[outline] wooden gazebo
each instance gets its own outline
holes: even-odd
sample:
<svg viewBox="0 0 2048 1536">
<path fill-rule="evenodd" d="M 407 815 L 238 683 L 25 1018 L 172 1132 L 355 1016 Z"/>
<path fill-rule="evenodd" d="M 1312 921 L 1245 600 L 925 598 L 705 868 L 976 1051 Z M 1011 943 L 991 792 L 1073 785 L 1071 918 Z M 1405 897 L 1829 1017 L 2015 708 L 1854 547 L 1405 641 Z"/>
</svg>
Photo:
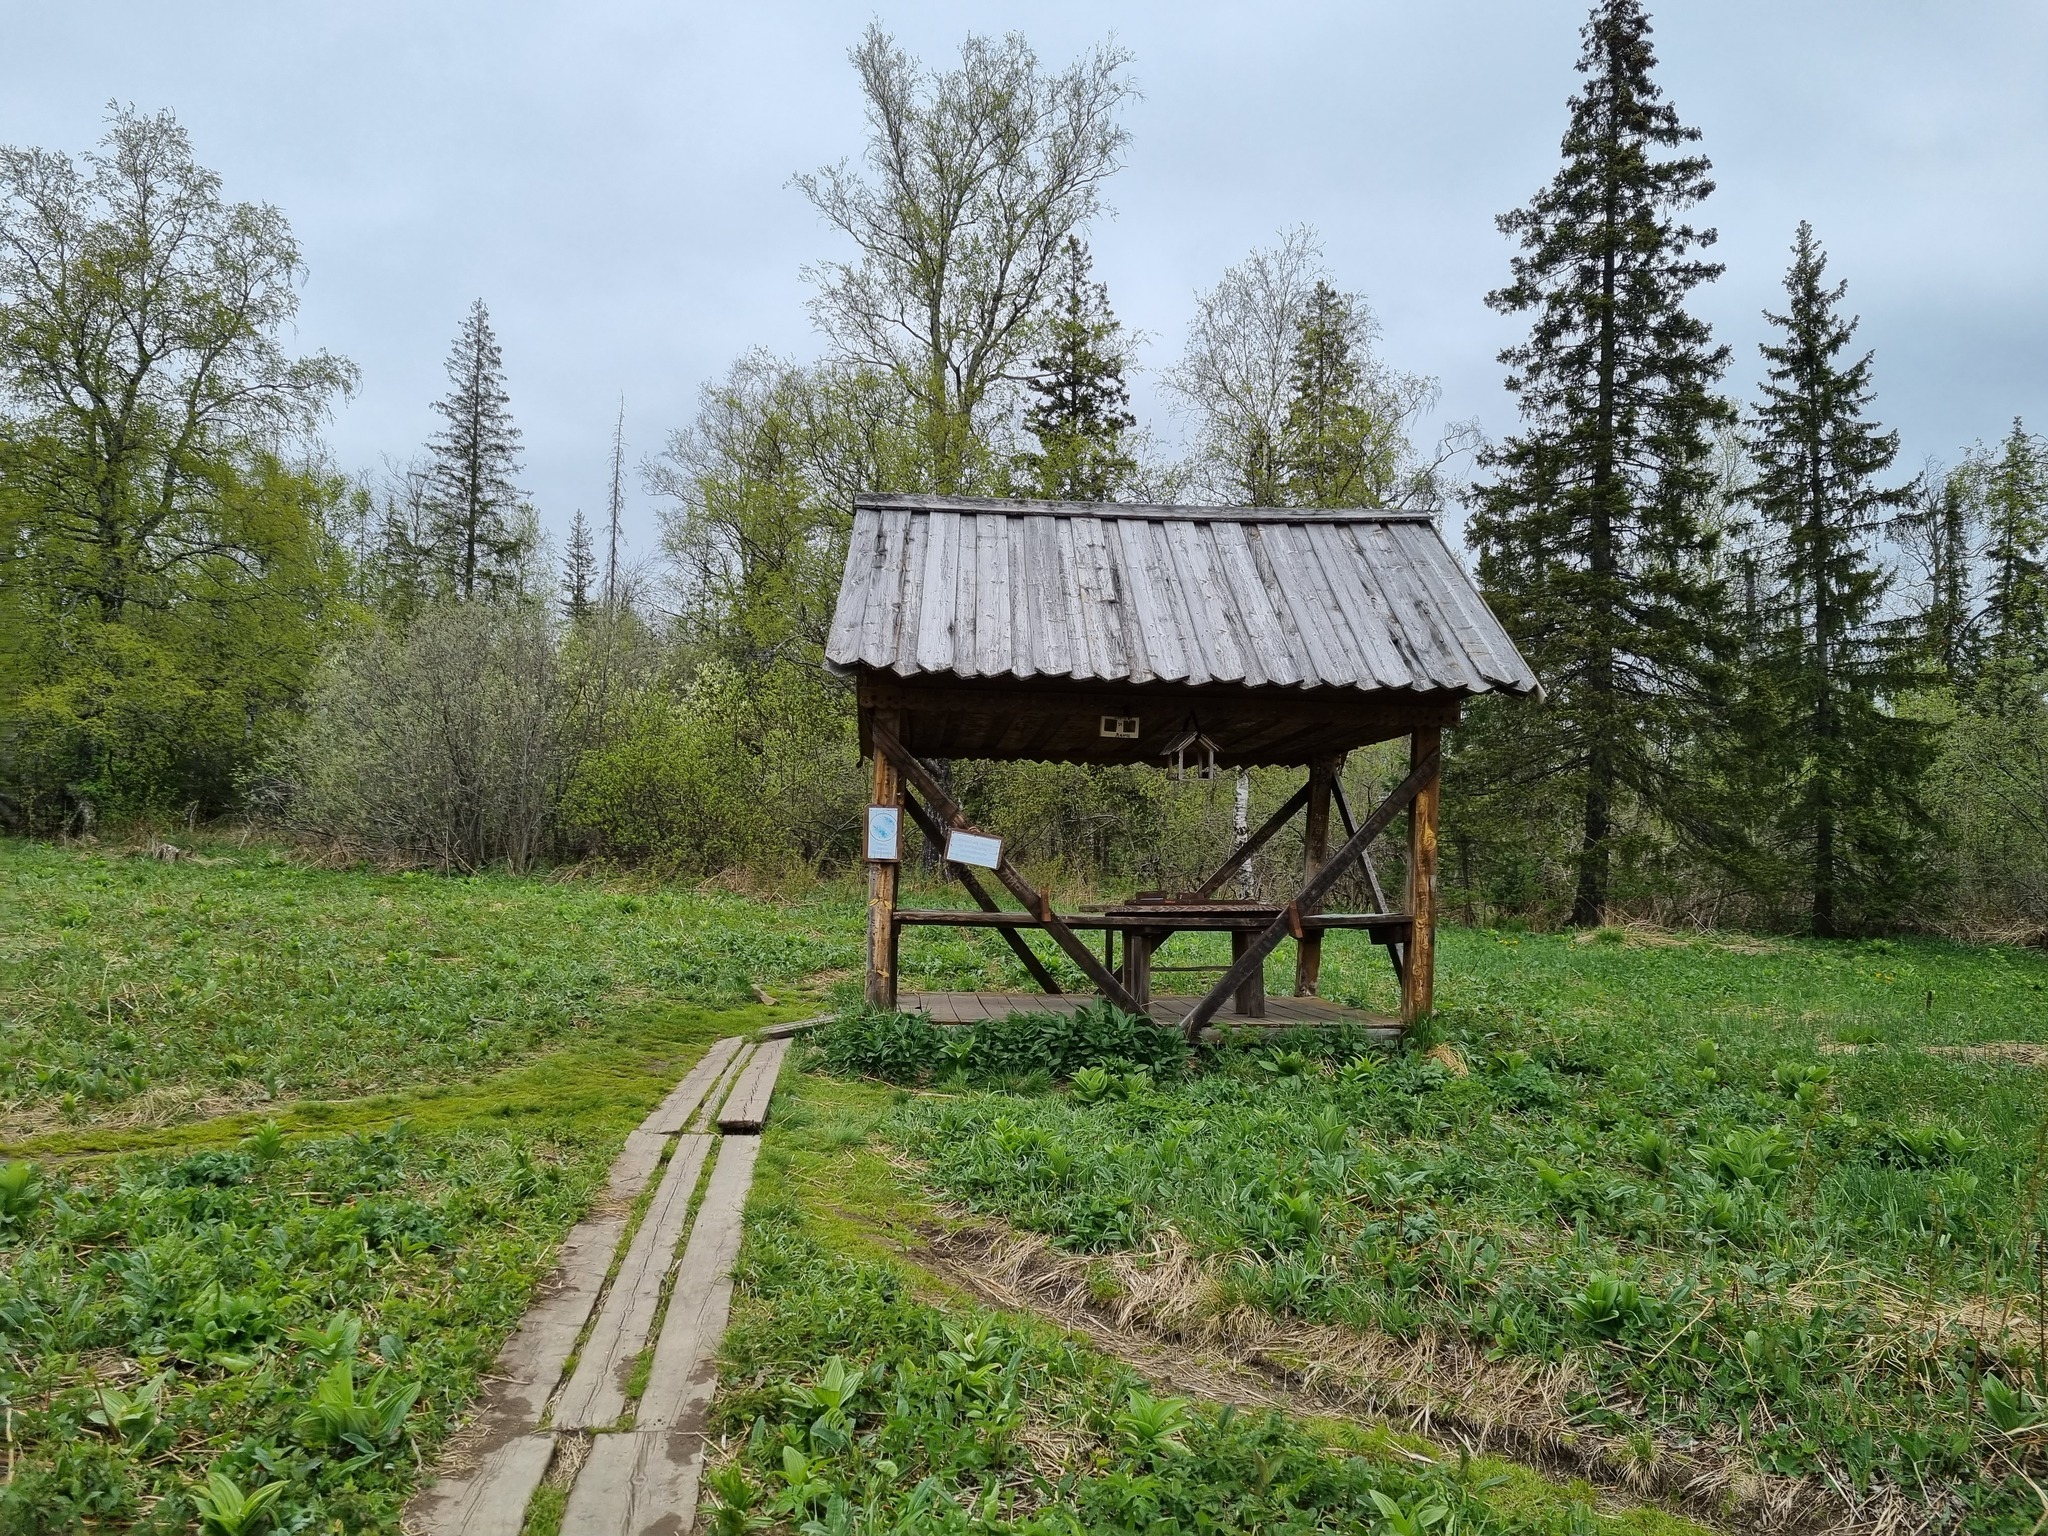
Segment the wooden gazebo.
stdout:
<svg viewBox="0 0 2048 1536">
<path fill-rule="evenodd" d="M 849 552 L 827 648 L 827 666 L 857 683 L 861 748 L 873 760 L 866 997 L 874 1006 L 897 1006 L 897 943 L 908 924 L 996 928 L 1048 994 L 1060 989 L 1019 930 L 1044 930 L 1104 997 L 1133 1012 L 1180 1022 L 1192 1040 L 1211 1020 L 1338 1016 L 1328 1004 L 1267 1011 L 1262 979 L 1265 958 L 1288 938 L 1297 945 L 1296 997 L 1314 998 L 1324 932 L 1360 929 L 1388 948 L 1400 978 L 1404 1025 L 1431 1010 L 1440 739 L 1467 697 L 1488 692 L 1535 693 L 1538 682 L 1426 515 L 1381 510 L 1309 511 L 870 495 L 857 498 Z M 934 758 L 1304 767 L 1304 785 L 1192 891 L 1141 897 L 1100 911 L 1061 913 L 971 821 L 927 761 Z M 979 911 L 900 909 L 893 841 L 899 808 L 946 854 Z M 1234 962 L 1200 999 L 1154 997 L 1150 955 L 1170 932 L 1230 931 Z M 1302 888 L 1285 904 L 1220 901 L 1215 893 L 1294 816 L 1306 815 Z M 1409 775 L 1361 820 L 1344 801 L 1339 770 L 1348 751 L 1405 735 L 1411 740 Z M 1399 906 L 1389 904 L 1368 855 L 1371 842 L 1408 813 L 1407 886 Z M 1376 910 L 1354 914 L 1322 910 L 1340 877 L 1362 864 Z M 968 861 L 986 866 L 1022 909 L 1003 910 Z M 1333 854 L 1329 846 L 1333 802 L 1346 835 Z M 1103 933 L 1099 958 L 1076 930 Z"/>
</svg>

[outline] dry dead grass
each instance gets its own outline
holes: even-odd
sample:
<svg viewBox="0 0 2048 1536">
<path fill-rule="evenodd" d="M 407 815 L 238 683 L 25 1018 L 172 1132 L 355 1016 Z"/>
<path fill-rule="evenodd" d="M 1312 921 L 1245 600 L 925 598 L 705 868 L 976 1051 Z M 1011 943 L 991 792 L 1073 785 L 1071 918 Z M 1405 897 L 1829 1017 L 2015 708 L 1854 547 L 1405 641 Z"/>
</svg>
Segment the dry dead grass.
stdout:
<svg viewBox="0 0 2048 1536">
<path fill-rule="evenodd" d="M 909 1256 L 995 1305 L 1040 1313 L 1172 1389 L 1211 1400 L 1386 1423 L 1479 1451 L 1502 1453 L 1558 1474 L 1582 1477 L 1616 1493 L 1662 1501 L 1692 1517 L 1739 1530 L 1838 1536 L 1918 1536 L 1937 1527 L 1921 1504 L 1890 1488 L 1859 1495 L 1829 1479 L 1772 1476 L 1757 1472 L 1732 1439 L 1601 1435 L 1573 1422 L 1569 1403 L 1595 1386 L 1575 1363 L 1495 1360 L 1463 1338 L 1426 1331 L 1412 1340 L 1290 1320 L 1228 1301 L 1220 1276 L 1172 1233 L 1157 1234 L 1145 1250 L 1091 1258 L 1059 1252 L 1040 1237 L 955 1213 L 958 1225 L 928 1231 L 926 1247 Z M 1643 1405 L 1611 1400 L 1605 1405 L 1640 1423 Z"/>
<path fill-rule="evenodd" d="M 214 1091 L 187 1084 L 161 1084 L 110 1107 L 94 1107 L 89 1121 L 94 1130 L 138 1130 L 157 1129 L 247 1112 L 275 1103 L 264 1084 L 248 1079 Z M 30 1107 L 14 1106 L 0 1112 L 0 1143 L 13 1143 L 74 1128 L 74 1122 L 65 1116 L 59 1104 L 43 1102 Z"/>
</svg>

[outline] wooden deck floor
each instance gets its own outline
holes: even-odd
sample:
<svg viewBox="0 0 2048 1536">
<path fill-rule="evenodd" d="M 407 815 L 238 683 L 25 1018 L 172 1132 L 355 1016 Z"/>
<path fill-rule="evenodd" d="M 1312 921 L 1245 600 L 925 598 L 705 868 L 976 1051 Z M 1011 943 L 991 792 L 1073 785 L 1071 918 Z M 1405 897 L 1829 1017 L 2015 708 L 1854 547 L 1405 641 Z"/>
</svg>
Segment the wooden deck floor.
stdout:
<svg viewBox="0 0 2048 1536">
<path fill-rule="evenodd" d="M 1005 1017 L 1016 1012 L 1074 1012 L 1098 1000 L 1087 994 L 1056 995 L 983 992 L 902 992 L 897 1006 L 905 1012 L 927 1012 L 937 1024 L 966 1024 Z M 1318 997 L 1267 997 L 1265 1017 L 1254 1019 L 1228 1010 L 1215 1016 L 1215 1026 L 1287 1028 L 1321 1024 L 1348 1023 L 1370 1029 L 1399 1033 L 1398 1021 L 1385 1015 L 1339 1005 Z M 1151 1002 L 1151 1016 L 1162 1023 L 1177 1023 L 1200 1000 L 1193 996 L 1155 995 Z"/>
</svg>

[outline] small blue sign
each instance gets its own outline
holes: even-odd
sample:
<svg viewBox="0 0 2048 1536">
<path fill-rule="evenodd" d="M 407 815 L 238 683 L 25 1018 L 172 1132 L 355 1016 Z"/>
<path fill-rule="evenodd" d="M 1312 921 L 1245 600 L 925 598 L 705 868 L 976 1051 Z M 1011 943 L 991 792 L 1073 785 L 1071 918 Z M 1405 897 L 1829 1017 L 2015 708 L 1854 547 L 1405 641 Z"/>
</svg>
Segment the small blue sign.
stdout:
<svg viewBox="0 0 2048 1536">
<path fill-rule="evenodd" d="M 890 806 L 870 806 L 868 810 L 866 858 L 871 861 L 899 862 L 900 809 Z"/>
</svg>

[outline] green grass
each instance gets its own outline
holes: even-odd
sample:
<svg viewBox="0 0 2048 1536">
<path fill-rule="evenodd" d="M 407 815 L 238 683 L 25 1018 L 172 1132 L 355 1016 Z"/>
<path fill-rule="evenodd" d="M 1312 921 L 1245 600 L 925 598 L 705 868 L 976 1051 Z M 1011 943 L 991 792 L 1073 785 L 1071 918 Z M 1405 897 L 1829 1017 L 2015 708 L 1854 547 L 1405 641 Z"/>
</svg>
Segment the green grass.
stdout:
<svg viewBox="0 0 2048 1536">
<path fill-rule="evenodd" d="M 1313 1036 L 1221 1051 L 1188 1076 L 1079 1075 L 1068 1093 L 965 1092 L 974 1061 L 933 1055 L 925 1076 L 954 1074 L 952 1095 L 906 1106 L 886 1129 L 925 1164 L 933 1192 L 1084 1252 L 1141 1254 L 1160 1242 L 1187 1246 L 1216 1280 L 1215 1311 L 1243 1302 L 1301 1328 L 1332 1327 L 1391 1348 L 1436 1336 L 1460 1340 L 1478 1366 L 1563 1367 L 1574 1384 L 1548 1426 L 1642 1463 L 1799 1479 L 1823 1502 L 1835 1484 L 1946 1526 L 2026 1532 L 2039 1516 L 2048 1397 L 2035 1314 L 2048 1108 L 2037 1070 L 1943 1047 L 2048 1039 L 2048 956 L 1925 942 L 1765 944 L 1601 934 L 1590 939 L 1447 931 L 1436 1034 L 1450 1053 L 1358 1057 L 1363 1042 Z M 1345 966 L 1334 965 L 1338 992 L 1368 1003 L 1385 996 Z"/>
<path fill-rule="evenodd" d="M 774 1528 L 1065 1533 L 1149 1530 L 1394 1531 L 1371 1494 L 1387 1498 L 1395 1517 L 1444 1531 L 1696 1536 L 1700 1528 L 1654 1509 L 1618 1507 L 1586 1486 L 1566 1487 L 1493 1457 L 1471 1457 L 1372 1425 L 1240 1410 L 1179 1397 L 1032 1317 L 982 1308 L 916 1264 L 935 1214 L 875 1134 L 910 1097 L 871 1083 L 810 1076 L 784 1079 L 757 1176 L 713 1427 L 730 1448 L 707 1482 L 709 1531 Z"/>
<path fill-rule="evenodd" d="M 401 1124 L 377 1133 L 40 1172 L 40 1189 L 0 1234 L 0 1330 L 9 1342 L 0 1366 L 14 1474 L 0 1495 L 0 1533 L 116 1528 L 166 1532 L 192 1529 L 195 1493 L 209 1474 L 225 1473 L 246 1491 L 277 1480 L 287 1485 L 273 1513 L 286 1529 L 389 1530 L 415 1478 L 414 1442 L 432 1447 L 524 1308 L 545 1255 L 600 1182 L 617 1137 L 560 1120 L 519 1133 L 488 1129 L 421 1134 Z M 418 1390 L 417 1406 L 387 1430 L 320 1422 L 323 1383 L 337 1371 L 366 1405 Z"/>
<path fill-rule="evenodd" d="M 296 1098 L 358 1096 L 412 1085 L 465 1080 L 643 1007 L 751 1005 L 755 984 L 786 992 L 800 978 L 849 964 L 860 948 L 860 908 L 845 899 L 778 905 L 719 893 L 487 877 L 461 878 L 312 869 L 273 848 L 219 845 L 206 864 L 74 851 L 7 839 L 0 853 L 0 1103 L 7 1106 L 0 1136 L 52 1122 L 165 1121 Z"/>
<path fill-rule="evenodd" d="M 173 865 L 13 843 L 0 846 L 0 1000 L 17 1129 L 0 1154 L 0 1397 L 11 1476 L 0 1490 L 0 1534 L 97 1529 L 191 1531 L 210 1475 L 227 1476 L 242 1493 L 285 1484 L 248 1530 L 395 1530 L 402 1500 L 526 1305 L 561 1236 L 585 1208 L 624 1137 L 712 1041 L 799 1011 L 752 1001 L 751 981 L 805 974 L 837 953 L 797 907 L 574 884 L 416 880 L 304 869 L 261 849 L 216 865 Z M 130 1089 L 214 1081 L 227 1048 L 268 1050 L 294 1065 L 251 1110 L 161 1126 L 137 1124 Z M 63 1117 L 37 1114 L 55 1088 L 53 1055 L 123 1079 L 123 1093 L 76 1096 Z M 434 1047 L 486 1006 L 506 1023 L 473 1060 Z M 405 935 L 406 952 L 441 955 L 416 984 L 391 981 L 388 947 Z M 319 1101 L 283 1097 L 293 1087 L 336 1093 L 375 1084 L 386 1091 Z M 204 919 L 204 947 L 179 941 L 177 925 Z M 380 1404 L 401 1414 L 390 1435 L 374 1423 Z M 124 1065 L 145 1034 L 156 1047 Z"/>
<path fill-rule="evenodd" d="M 783 1443 L 822 1457 L 808 1512 L 947 1521 L 976 1496 L 1016 1530 L 1219 1519 L 1280 1529 L 1358 1528 L 1366 1488 L 1449 1509 L 1471 1530 L 1680 1529 L 1513 1466 L 1338 1423 L 1144 1407 L 1130 1371 L 1030 1321 L 986 1313 L 914 1264 L 942 1198 L 1045 1233 L 1114 1289 L 1155 1240 L 1184 1244 L 1217 1280 L 1215 1301 L 1384 1342 L 1442 1337 L 1505 1369 L 1570 1374 L 1564 1434 L 1908 1498 L 1931 1525 L 2026 1531 L 2040 1512 L 2042 1368 L 2032 1314 L 2046 1100 L 2029 1068 L 1944 1047 L 2048 1039 L 2048 957 L 1927 942 L 1757 945 L 1615 933 L 1572 938 L 1446 930 L 1436 1031 L 1473 1068 L 1467 1077 L 1414 1053 L 1345 1074 L 1323 1044 L 1225 1052 L 1181 1077 L 1173 1051 L 1058 1093 L 1049 1076 L 1137 1049 L 1114 1019 L 919 1062 L 930 1036 L 902 1036 L 896 1070 L 948 1079 L 941 1093 L 828 1077 L 792 1078 L 764 1153 L 723 1424 L 744 1446 L 725 1522 L 788 1493 Z M 392 1529 L 401 1504 L 629 1130 L 711 1039 L 850 997 L 862 912 L 850 887 L 787 903 L 587 881 L 426 878 L 307 868 L 271 848 L 208 845 L 204 864 L 0 842 L 0 1398 L 14 1475 L 0 1492 L 0 1531 L 192 1529 L 209 1472 L 284 1491 L 251 1529 Z M 905 944 L 907 986 L 1023 986 L 993 936 L 927 933 Z M 868 1369 L 846 1446 L 826 1446 L 792 1405 L 837 1356 Z M 1328 944 L 1325 995 L 1384 1010 L 1393 1002 L 1383 957 L 1347 934 Z M 1007 1341 L 984 1400 L 945 1375 L 959 1328 L 994 1329 Z M 1000 1466 L 959 1448 L 967 1411 L 985 1413 Z M 1177 959 L 1215 958 L 1219 943 L 1183 938 Z"/>
</svg>

